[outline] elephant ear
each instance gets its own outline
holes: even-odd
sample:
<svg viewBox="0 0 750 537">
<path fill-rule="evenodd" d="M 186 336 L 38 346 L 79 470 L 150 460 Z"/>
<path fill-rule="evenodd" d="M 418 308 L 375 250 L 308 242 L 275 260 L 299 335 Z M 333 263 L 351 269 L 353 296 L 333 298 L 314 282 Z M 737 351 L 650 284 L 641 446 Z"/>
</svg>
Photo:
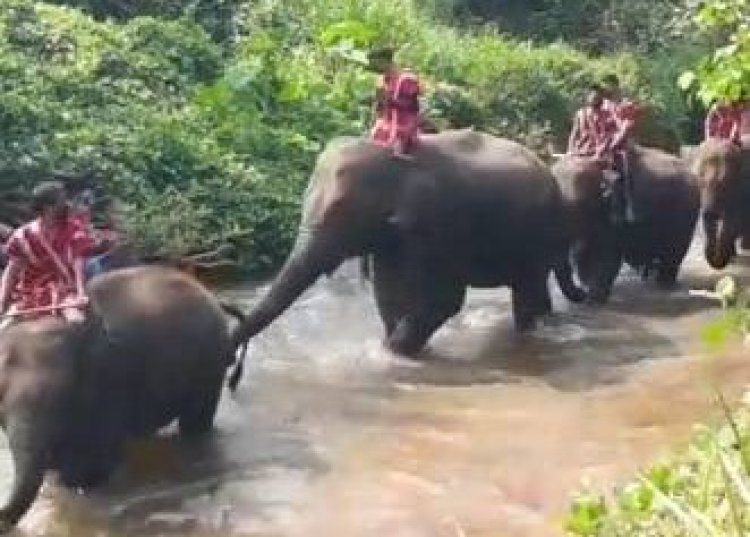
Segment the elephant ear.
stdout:
<svg viewBox="0 0 750 537">
<path fill-rule="evenodd" d="M 104 353 L 112 352 L 116 346 L 118 338 L 107 322 L 100 309 L 94 301 L 90 301 L 85 311 L 85 319 L 82 323 L 71 326 L 73 342 L 76 348 L 76 359 L 78 378 L 83 378 L 91 369 L 91 361 L 99 361 Z"/>
</svg>

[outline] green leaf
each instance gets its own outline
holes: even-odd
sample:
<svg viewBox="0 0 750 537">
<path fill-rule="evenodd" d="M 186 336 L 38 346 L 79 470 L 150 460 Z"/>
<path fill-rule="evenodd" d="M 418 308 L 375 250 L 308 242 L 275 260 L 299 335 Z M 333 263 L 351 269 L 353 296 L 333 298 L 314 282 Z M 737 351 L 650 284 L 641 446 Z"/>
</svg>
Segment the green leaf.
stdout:
<svg viewBox="0 0 750 537">
<path fill-rule="evenodd" d="M 694 71 L 684 71 L 680 76 L 677 82 L 679 88 L 685 91 L 689 90 L 693 86 L 696 81 L 697 77 Z"/>
<path fill-rule="evenodd" d="M 354 20 L 344 20 L 330 25 L 321 32 L 319 39 L 322 45 L 329 47 L 339 43 L 340 41 L 347 40 L 351 41 L 355 46 L 364 47 L 369 46 L 377 35 L 375 31 L 360 21 Z"/>
</svg>

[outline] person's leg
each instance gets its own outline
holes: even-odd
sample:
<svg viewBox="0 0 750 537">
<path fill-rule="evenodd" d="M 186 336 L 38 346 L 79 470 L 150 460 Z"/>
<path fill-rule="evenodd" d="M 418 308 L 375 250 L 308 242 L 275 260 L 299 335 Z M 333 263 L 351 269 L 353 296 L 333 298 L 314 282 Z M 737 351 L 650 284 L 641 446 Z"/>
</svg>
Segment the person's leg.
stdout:
<svg viewBox="0 0 750 537">
<path fill-rule="evenodd" d="M 625 211 L 625 219 L 629 222 L 634 222 L 637 218 L 637 213 L 635 205 L 633 179 L 630 168 L 629 156 L 626 150 L 618 152 L 620 180 L 622 184 L 623 196 L 623 203 Z"/>
<path fill-rule="evenodd" d="M 614 176 L 611 185 L 610 207 L 612 220 L 617 224 L 621 224 L 625 220 L 626 204 L 624 188 L 623 175 L 621 156 L 619 152 L 615 152 L 611 162 L 611 170 Z"/>
</svg>

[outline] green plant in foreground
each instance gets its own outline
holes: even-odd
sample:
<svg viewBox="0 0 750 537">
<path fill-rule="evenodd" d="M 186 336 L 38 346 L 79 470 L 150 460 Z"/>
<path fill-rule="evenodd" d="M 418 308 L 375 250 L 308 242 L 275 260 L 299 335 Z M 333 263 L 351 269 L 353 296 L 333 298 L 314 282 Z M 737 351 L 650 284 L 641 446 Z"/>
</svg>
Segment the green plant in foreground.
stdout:
<svg viewBox="0 0 750 537">
<path fill-rule="evenodd" d="M 684 453 L 667 462 L 652 466 L 614 493 L 614 499 L 609 502 L 589 491 L 575 497 L 563 528 L 569 535 L 580 537 L 747 537 L 750 533 L 750 391 L 745 397 L 739 410 L 733 413 L 720 389 L 714 386 L 716 401 L 722 411 L 725 423 L 721 428 L 697 427 L 695 437 Z M 748 294 L 731 278 L 723 278 L 709 296 L 720 301 L 725 315 L 704 331 L 704 340 L 713 348 L 724 345 L 730 338 L 750 333 L 750 315 Z"/>
</svg>

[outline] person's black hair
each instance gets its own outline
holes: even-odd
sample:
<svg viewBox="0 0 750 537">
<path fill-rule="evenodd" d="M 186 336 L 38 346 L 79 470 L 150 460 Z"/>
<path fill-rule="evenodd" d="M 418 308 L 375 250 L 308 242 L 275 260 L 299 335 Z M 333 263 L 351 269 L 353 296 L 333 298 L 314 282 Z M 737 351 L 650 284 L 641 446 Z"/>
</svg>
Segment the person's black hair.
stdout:
<svg viewBox="0 0 750 537">
<path fill-rule="evenodd" d="M 60 197 L 66 195 L 66 189 L 62 182 L 58 181 L 46 181 L 39 184 L 33 189 L 31 197 L 31 208 L 34 214 L 39 215 L 44 209 L 57 203 Z"/>
<path fill-rule="evenodd" d="M 392 47 L 383 47 L 376 49 L 372 50 L 368 55 L 369 61 L 380 60 L 392 61 L 394 57 L 395 53 L 395 49 Z"/>
</svg>

